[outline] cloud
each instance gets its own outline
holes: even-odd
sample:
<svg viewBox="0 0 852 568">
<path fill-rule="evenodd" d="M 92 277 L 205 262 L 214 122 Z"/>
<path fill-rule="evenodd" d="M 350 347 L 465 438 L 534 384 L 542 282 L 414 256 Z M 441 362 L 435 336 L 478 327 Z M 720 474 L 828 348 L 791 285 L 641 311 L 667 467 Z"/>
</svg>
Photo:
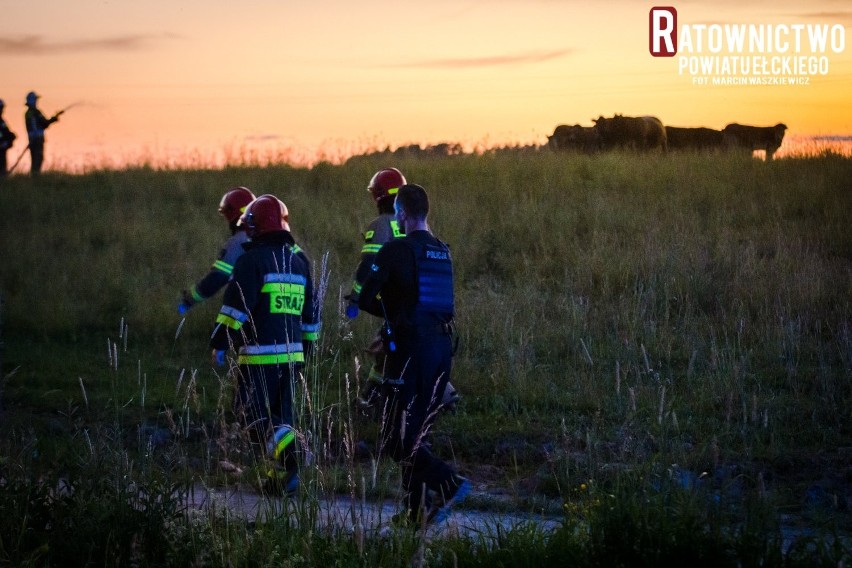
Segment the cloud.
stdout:
<svg viewBox="0 0 852 568">
<path fill-rule="evenodd" d="M 171 34 L 163 34 L 159 35 L 132 35 L 93 39 L 82 39 L 51 42 L 38 35 L 21 36 L 16 38 L 0 38 L 0 54 L 7 55 L 51 55 L 92 51 L 128 51 L 146 48 L 154 42 L 163 39 L 172 39 L 178 36 Z"/>
<path fill-rule="evenodd" d="M 467 58 L 453 58 L 419 61 L 389 65 L 393 67 L 438 68 L 454 68 L 459 69 L 481 67 L 488 67 L 542 62 L 563 57 L 574 52 L 570 49 L 552 51 L 542 51 L 508 55 Z"/>
<path fill-rule="evenodd" d="M 799 17 L 807 19 L 816 19 L 829 21 L 837 23 L 842 22 L 848 22 L 852 21 L 852 12 L 836 11 L 838 12 L 812 12 L 799 14 Z"/>
<path fill-rule="evenodd" d="M 256 135 L 248 135 L 244 137 L 244 140 L 254 142 L 264 142 L 280 140 L 282 137 L 277 134 L 258 134 Z"/>
</svg>

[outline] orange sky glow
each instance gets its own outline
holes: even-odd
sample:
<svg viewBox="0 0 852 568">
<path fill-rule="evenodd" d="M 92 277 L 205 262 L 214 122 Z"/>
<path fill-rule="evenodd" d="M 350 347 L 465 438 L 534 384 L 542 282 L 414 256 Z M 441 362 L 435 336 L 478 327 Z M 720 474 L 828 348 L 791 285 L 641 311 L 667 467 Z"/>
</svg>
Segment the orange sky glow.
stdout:
<svg viewBox="0 0 852 568">
<path fill-rule="evenodd" d="M 652 57 L 649 51 L 649 12 L 653 5 L 632 1 L 496 0 L 393 2 L 387 0 L 294 2 L 278 0 L 200 0 L 129 2 L 114 0 L 34 0 L 5 3 L 0 22 L 0 96 L 6 103 L 4 117 L 20 138 L 8 155 L 11 166 L 27 145 L 23 119 L 25 93 L 36 90 L 45 115 L 71 107 L 47 133 L 46 168 L 73 170 L 148 162 L 154 165 L 217 165 L 248 160 L 284 159 L 304 165 L 323 159 L 338 161 L 354 153 L 409 144 L 461 143 L 467 150 L 513 144 L 543 144 L 558 123 L 590 125 L 599 114 L 655 115 L 668 125 L 720 128 L 731 122 L 760 125 L 787 124 L 789 141 L 815 136 L 852 143 L 852 36 L 852 11 L 847 0 L 689 1 L 662 4 L 676 7 L 679 25 L 828 25 L 843 29 L 843 48 L 791 54 L 824 58 L 828 72 L 807 75 L 807 84 L 718 85 L 679 70 L 683 49 L 675 58 Z M 19 168 L 28 170 L 28 155 Z"/>
</svg>

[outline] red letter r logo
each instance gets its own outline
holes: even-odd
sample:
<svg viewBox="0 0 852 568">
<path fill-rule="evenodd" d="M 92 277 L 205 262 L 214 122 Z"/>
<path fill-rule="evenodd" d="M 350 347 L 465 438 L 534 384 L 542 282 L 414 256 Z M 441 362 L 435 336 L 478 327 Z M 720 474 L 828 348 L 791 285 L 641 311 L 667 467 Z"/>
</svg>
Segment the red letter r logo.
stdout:
<svg viewBox="0 0 852 568">
<path fill-rule="evenodd" d="M 652 56 L 657 57 L 673 57 L 677 52 L 677 10 L 673 7 L 654 7 L 650 10 L 649 17 L 649 49 Z"/>
</svg>

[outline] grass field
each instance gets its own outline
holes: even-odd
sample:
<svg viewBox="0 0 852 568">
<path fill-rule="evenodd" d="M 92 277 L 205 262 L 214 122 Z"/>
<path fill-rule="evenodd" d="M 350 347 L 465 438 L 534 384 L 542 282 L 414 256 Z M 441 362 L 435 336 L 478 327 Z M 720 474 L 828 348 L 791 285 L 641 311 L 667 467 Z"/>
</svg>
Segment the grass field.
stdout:
<svg viewBox="0 0 852 568">
<path fill-rule="evenodd" d="M 233 433 L 228 405 L 232 373 L 211 369 L 206 345 L 220 297 L 194 308 L 183 322 L 176 309 L 179 293 L 206 272 L 227 232 L 215 209 L 224 190 L 239 184 L 286 201 L 295 238 L 312 257 L 318 280 L 326 280 L 321 347 L 298 390 L 301 429 L 313 454 L 314 489 L 383 495 L 395 487 L 393 465 L 356 462 L 350 448 L 359 427 L 367 437 L 372 429 L 353 418 L 349 402 L 366 372 L 357 370 L 377 322 L 364 314 L 350 323 L 342 314 L 341 296 L 348 291 L 360 247 L 359 233 L 376 213 L 364 187 L 376 169 L 392 165 L 428 189 L 432 202 L 431 227 L 454 251 L 460 345 L 452 380 L 463 396 L 459 412 L 440 421 L 433 444 L 482 487 L 507 489 L 519 509 L 535 507 L 545 498 L 565 504 L 566 534 L 541 543 L 536 535 L 516 535 L 502 546 L 505 559 L 517 555 L 539 565 L 573 557 L 577 564 L 650 565 L 666 557 L 692 562 L 702 550 L 705 565 L 721 565 L 753 555 L 755 564 L 834 565 L 850 552 L 831 539 L 781 558 L 772 552 L 780 514 L 828 533 L 852 531 L 847 501 L 852 497 L 852 186 L 852 159 L 830 154 L 765 162 L 735 155 L 644 155 L 612 153 L 588 156 L 508 151 L 386 163 L 363 158 L 305 169 L 283 166 L 196 171 L 142 169 L 8 179 L 0 186 L 2 330 L 3 473 L 7 518 L 0 563 L 56 563 L 59 553 L 45 526 L 65 522 L 72 537 L 100 533 L 75 519 L 90 509 L 107 523 L 128 522 L 133 509 L 148 514 L 97 550 L 107 564 L 126 562 L 139 542 L 153 543 L 148 565 L 197 558 L 203 538 L 215 537 L 231 546 L 210 564 L 249 564 L 253 554 L 272 562 L 274 542 L 227 527 L 204 525 L 184 549 L 154 532 L 170 516 L 168 490 L 196 479 L 225 483 L 219 462 L 246 458 Z M 349 565 L 397 565 L 418 543 L 354 545 L 341 536 L 325 545 Z M 494 563 L 499 551 L 435 543 L 430 565 Z M 77 479 L 75 509 L 56 514 L 48 480 Z M 265 530 L 289 556 L 310 537 L 274 524 Z M 156 507 L 115 489 L 115 480 L 129 477 L 162 498 Z M 106 486 L 125 508 L 118 513 L 96 496 Z M 671 547 L 653 539 L 660 531 L 673 535 Z M 304 566 L 323 561 L 300 551 Z M 704 494 L 712 495 L 719 508 L 707 507 Z"/>
</svg>

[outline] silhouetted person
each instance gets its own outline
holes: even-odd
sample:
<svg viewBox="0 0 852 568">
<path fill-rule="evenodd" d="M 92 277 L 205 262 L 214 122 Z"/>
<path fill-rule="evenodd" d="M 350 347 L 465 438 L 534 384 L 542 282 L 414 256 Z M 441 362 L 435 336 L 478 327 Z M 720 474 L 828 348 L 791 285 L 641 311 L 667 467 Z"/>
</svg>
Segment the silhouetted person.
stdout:
<svg viewBox="0 0 852 568">
<path fill-rule="evenodd" d="M 29 147 L 31 158 L 31 175 L 34 177 L 39 175 L 44 158 L 44 132 L 52 123 L 57 122 L 61 112 L 48 119 L 42 113 L 36 106 L 36 102 L 39 97 L 36 93 L 31 91 L 26 95 L 26 102 L 27 110 L 25 114 L 25 120 L 29 141 Z"/>
<path fill-rule="evenodd" d="M 7 176 L 7 150 L 12 146 L 16 136 L 9 128 L 3 117 L 3 113 L 5 105 L 4 101 L 0 98 L 0 178 Z"/>
</svg>

